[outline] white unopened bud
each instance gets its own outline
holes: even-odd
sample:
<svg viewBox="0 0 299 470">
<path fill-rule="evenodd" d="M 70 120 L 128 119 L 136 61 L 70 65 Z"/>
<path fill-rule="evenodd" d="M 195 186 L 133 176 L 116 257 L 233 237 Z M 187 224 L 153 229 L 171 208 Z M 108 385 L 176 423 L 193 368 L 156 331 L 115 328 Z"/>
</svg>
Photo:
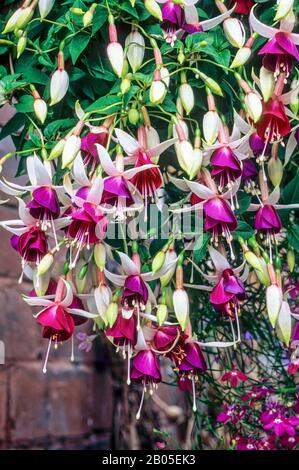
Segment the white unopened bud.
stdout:
<svg viewBox="0 0 299 470">
<path fill-rule="evenodd" d="M 49 270 L 52 265 L 54 261 L 54 258 L 52 254 L 51 253 L 47 253 L 41 260 L 37 268 L 37 274 L 38 276 L 42 276 L 44 274 Z"/>
<path fill-rule="evenodd" d="M 280 310 L 282 302 L 282 290 L 275 284 L 271 284 L 266 290 L 266 302 L 267 310 L 270 322 L 273 328 L 275 328 L 275 327 Z"/>
<path fill-rule="evenodd" d="M 73 134 L 66 139 L 62 154 L 62 169 L 66 168 L 66 167 L 70 166 L 76 157 L 80 149 L 81 145 L 81 139 L 80 137 Z"/>
<path fill-rule="evenodd" d="M 51 106 L 61 101 L 67 92 L 69 85 L 69 77 L 67 72 L 63 69 L 57 69 L 52 76 L 50 86 L 50 92 L 51 100 L 50 104 Z"/>
<path fill-rule="evenodd" d="M 36 99 L 35 99 L 33 104 L 34 108 L 34 111 L 37 117 L 42 124 L 45 122 L 47 115 L 47 105 L 45 101 L 40 98 Z"/>
<path fill-rule="evenodd" d="M 204 138 L 207 144 L 212 146 L 215 142 L 217 138 L 219 130 L 220 122 L 220 120 L 218 115 L 216 111 L 209 111 L 204 115 L 203 122 L 203 130 Z"/>
<path fill-rule="evenodd" d="M 94 257 L 97 267 L 102 271 L 103 271 L 105 266 L 106 260 L 106 251 L 105 247 L 103 243 L 96 243 L 94 247 Z"/>
<path fill-rule="evenodd" d="M 159 304 L 157 310 L 157 317 L 158 323 L 161 327 L 162 326 L 164 322 L 165 322 L 167 318 L 168 312 L 167 306 L 164 304 Z"/>
<path fill-rule="evenodd" d="M 106 324 L 108 323 L 107 312 L 108 306 L 112 304 L 110 304 L 111 298 L 111 292 L 109 288 L 105 285 L 99 285 L 94 291 L 94 296 L 97 309 L 97 310 L 99 314 Z M 111 312 L 109 312 L 110 314 L 110 320 L 114 322 L 112 317 L 111 316 Z"/>
<path fill-rule="evenodd" d="M 167 88 L 169 87 L 170 81 L 169 70 L 165 67 L 163 65 L 160 69 L 160 73 L 161 79 Z"/>
<path fill-rule="evenodd" d="M 161 9 L 158 3 L 154 0 L 145 0 L 144 3 L 144 5 L 148 12 L 154 17 L 160 21 L 162 21 L 162 14 Z"/>
<path fill-rule="evenodd" d="M 121 78 L 124 65 L 124 52 L 122 47 L 120 43 L 116 42 L 112 42 L 108 45 L 107 50 L 107 54 L 112 68 L 115 74 L 120 78 Z"/>
<path fill-rule="evenodd" d="M 201 149 L 197 148 L 196 147 L 193 151 L 193 161 L 192 166 L 188 174 L 190 178 L 191 179 L 192 179 L 196 176 L 200 169 L 202 164 L 203 157 L 203 153 Z"/>
<path fill-rule="evenodd" d="M 275 17 L 274 16 L 274 21 L 279 21 L 283 19 L 292 11 L 294 3 L 294 0 L 277 0 L 277 11 Z"/>
<path fill-rule="evenodd" d="M 38 6 L 41 18 L 43 19 L 44 18 L 49 14 L 54 5 L 55 1 L 56 0 L 39 0 Z"/>
<path fill-rule="evenodd" d="M 143 36 L 139 32 L 139 31 L 134 29 L 127 37 L 125 43 L 127 50 L 127 58 L 131 67 L 133 72 L 137 72 L 142 64 L 145 52 L 145 42 Z"/>
<path fill-rule="evenodd" d="M 67 140 L 63 139 L 59 141 L 58 141 L 53 148 L 50 153 L 48 160 L 52 160 L 58 157 L 62 154 L 66 141 Z"/>
<path fill-rule="evenodd" d="M 245 95 L 245 103 L 247 111 L 254 123 L 256 123 L 260 118 L 262 114 L 263 110 L 262 103 L 260 98 L 255 92 L 251 92 Z"/>
<path fill-rule="evenodd" d="M 23 8 L 22 7 L 16 10 L 10 18 L 6 24 L 2 34 L 5 34 L 12 31 L 16 29 L 23 29 L 28 23 L 32 17 L 34 13 L 34 9 L 30 6 Z"/>
<path fill-rule="evenodd" d="M 245 32 L 244 27 L 241 21 L 236 18 L 234 18 L 228 17 L 223 23 L 223 27 L 225 35 L 227 39 L 231 44 L 233 46 L 237 48 L 241 48 L 244 46 L 245 40 Z"/>
<path fill-rule="evenodd" d="M 159 80 L 154 80 L 151 85 L 150 90 L 150 102 L 154 104 L 158 104 L 162 103 L 165 97 L 167 90 L 165 85 L 163 81 Z"/>
<path fill-rule="evenodd" d="M 174 262 L 176 260 L 177 256 L 174 250 L 172 249 L 171 249 L 166 252 L 165 263 L 166 264 L 171 264 L 172 261 L 173 263 L 171 267 L 170 267 L 166 273 L 161 276 L 160 281 L 162 287 L 164 287 L 168 285 L 172 278 L 175 272 L 176 266 Z"/>
<path fill-rule="evenodd" d="M 283 174 L 283 165 L 280 159 L 279 158 L 271 157 L 269 161 L 268 162 L 268 171 L 270 180 L 274 187 L 279 186 L 282 180 Z"/>
<path fill-rule="evenodd" d="M 261 67 L 260 74 L 260 88 L 265 102 L 267 102 L 272 96 L 274 91 L 275 85 L 275 78 L 272 72 L 267 70 L 265 67 Z"/>
<path fill-rule="evenodd" d="M 187 83 L 182 83 L 179 88 L 179 96 L 181 100 L 182 105 L 188 116 L 192 110 L 194 106 L 194 95 L 192 87 Z"/>
<path fill-rule="evenodd" d="M 183 141 L 177 143 L 176 147 L 178 160 L 181 167 L 188 175 L 191 171 L 193 166 L 193 159 L 194 157 L 193 152 L 193 148 L 192 144 L 188 141 L 187 140 L 183 140 Z"/>
<path fill-rule="evenodd" d="M 251 50 L 249 47 L 241 47 L 237 52 L 235 57 L 230 67 L 231 68 L 237 68 L 247 63 L 247 62 L 251 56 L 252 51 Z"/>
<path fill-rule="evenodd" d="M 118 312 L 118 304 L 115 302 L 111 302 L 108 306 L 106 312 L 106 316 L 109 326 L 112 327 L 115 322 L 117 318 Z"/>
<path fill-rule="evenodd" d="M 178 289 L 176 289 L 173 294 L 173 303 L 175 315 L 183 331 L 185 330 L 189 317 L 189 300 L 187 292 L 182 288 Z"/>
</svg>

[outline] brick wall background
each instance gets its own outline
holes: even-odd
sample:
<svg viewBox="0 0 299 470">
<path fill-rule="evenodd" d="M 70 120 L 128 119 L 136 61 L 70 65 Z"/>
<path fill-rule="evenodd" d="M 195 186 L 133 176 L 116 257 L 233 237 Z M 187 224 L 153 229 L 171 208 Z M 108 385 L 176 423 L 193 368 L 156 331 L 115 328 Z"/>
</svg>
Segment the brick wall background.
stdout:
<svg viewBox="0 0 299 470">
<path fill-rule="evenodd" d="M 170 433 L 175 440 L 181 442 L 186 448 L 190 448 L 190 435 L 192 428 L 192 417 L 186 420 L 185 397 L 174 387 L 161 384 L 153 398 L 146 401 L 140 422 L 136 422 L 135 415 L 139 405 L 140 391 L 139 386 L 127 387 L 123 362 L 106 340 L 98 341 L 90 353 L 82 353 L 75 347 L 75 363 L 70 363 L 71 345 L 69 340 L 55 351 L 52 347 L 47 374 L 43 374 L 42 370 L 47 341 L 40 337 L 41 330 L 32 316 L 32 311 L 21 298 L 21 293 L 28 293 L 33 287 L 28 283 L 17 284 L 21 272 L 20 259 L 16 252 L 10 247 L 10 234 L 0 228 L 0 340 L 4 341 L 6 350 L 5 365 L 0 365 L 0 449 L 16 449 L 20 448 L 41 449 L 125 449 L 152 448 L 156 439 L 153 434 L 154 427 Z M 0 206 L 0 220 L 5 220 L 18 218 L 16 207 L 10 203 Z M 14 177 L 17 161 L 12 157 L 5 167 L 5 176 L 10 179 Z M 4 106 L 0 111 L 0 127 L 6 122 L 14 111 L 11 107 Z M 12 149 L 12 141 L 8 138 L 0 142 L 0 157 Z M 79 329 L 91 333 L 91 323 Z M 8 197 L 0 193 L 0 200 Z"/>
</svg>

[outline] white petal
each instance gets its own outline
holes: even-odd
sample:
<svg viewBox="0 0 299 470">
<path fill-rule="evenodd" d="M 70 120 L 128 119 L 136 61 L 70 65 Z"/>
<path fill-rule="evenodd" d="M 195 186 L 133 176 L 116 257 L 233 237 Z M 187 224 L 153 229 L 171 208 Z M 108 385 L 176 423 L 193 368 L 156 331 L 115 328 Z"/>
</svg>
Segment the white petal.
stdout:
<svg viewBox="0 0 299 470">
<path fill-rule="evenodd" d="M 138 141 L 122 130 L 120 129 L 115 129 L 115 131 L 119 144 L 122 146 L 126 153 L 130 155 L 134 154 L 140 147 Z"/>
<path fill-rule="evenodd" d="M 234 110 L 234 120 L 235 124 L 242 133 L 245 134 L 249 133 L 252 128 L 238 113 Z"/>
<path fill-rule="evenodd" d="M 147 153 L 149 157 L 158 156 L 162 153 L 168 148 L 178 141 L 177 137 L 170 139 L 161 143 L 156 146 L 151 148 L 152 149 L 148 149 L 146 153 Z"/>
<path fill-rule="evenodd" d="M 14 189 L 8 185 L 10 184 L 0 180 L 0 190 L 6 194 L 13 196 L 19 196 L 23 194 L 23 193 L 27 191 L 27 189 L 25 186 L 23 190 Z"/>
<path fill-rule="evenodd" d="M 184 8 L 185 17 L 187 25 L 188 24 L 198 24 L 199 18 L 198 19 L 198 14 L 195 6 L 193 5 L 195 4 L 190 3 L 188 6 L 186 3 L 186 6 Z"/>
<path fill-rule="evenodd" d="M 111 176 L 115 176 L 119 174 L 119 173 L 116 169 L 114 163 L 113 163 L 109 154 L 106 149 L 106 148 L 99 144 L 95 144 L 96 146 L 101 165 L 107 175 Z"/>
<path fill-rule="evenodd" d="M 50 176 L 47 170 L 39 158 L 35 155 L 36 156 L 28 157 L 26 162 L 27 166 L 27 171 L 32 185 L 45 186 L 51 185 L 52 181 Z"/>
<path fill-rule="evenodd" d="M 33 306 L 43 306 L 47 307 L 53 305 L 53 300 L 46 299 L 39 297 L 30 297 L 24 296 L 23 299 L 28 305 Z"/>
<path fill-rule="evenodd" d="M 254 10 L 256 6 L 254 6 L 251 10 L 249 18 L 249 21 L 252 29 L 259 34 L 264 37 L 270 39 L 274 37 L 276 33 L 280 31 L 277 29 L 264 24 L 257 19 L 254 13 Z"/>
<path fill-rule="evenodd" d="M 297 147 L 297 141 L 295 135 L 295 131 L 291 133 L 287 143 L 285 153 L 285 158 L 284 165 L 285 167 L 288 163 L 295 150 Z"/>
<path fill-rule="evenodd" d="M 142 166 L 133 168 L 128 170 L 124 171 L 123 175 L 126 179 L 130 179 L 134 177 L 137 174 L 143 171 L 145 171 L 151 168 L 159 168 L 158 165 L 152 164 L 147 164 Z"/>
<path fill-rule="evenodd" d="M 220 15 L 217 16 L 211 19 L 203 21 L 200 22 L 200 26 L 202 27 L 203 31 L 205 31 L 209 30 L 213 28 L 219 24 L 225 19 L 229 17 L 234 10 L 235 6 L 233 8 Z"/>
<path fill-rule="evenodd" d="M 208 247 L 208 248 L 210 256 L 215 267 L 217 272 L 222 272 L 225 270 L 230 268 L 230 266 L 226 258 L 218 251 L 211 246 Z"/>
<path fill-rule="evenodd" d="M 75 308 L 66 308 L 66 310 L 68 313 L 80 316 L 87 318 L 95 318 L 99 316 L 96 314 L 94 314 L 84 310 Z"/>
<path fill-rule="evenodd" d="M 173 177 L 170 175 L 168 175 L 169 180 L 178 188 L 182 191 L 187 192 L 189 191 L 189 188 L 185 180 L 183 179 Z"/>
<path fill-rule="evenodd" d="M 73 292 L 71 284 L 63 279 L 63 281 L 65 285 L 66 290 L 66 294 L 64 298 L 60 303 L 60 305 L 67 307 L 72 303 L 73 299 Z"/>
<path fill-rule="evenodd" d="M 284 341 L 288 346 L 290 341 L 291 335 L 292 324 L 290 308 L 287 302 L 283 300 L 278 318 L 278 325 L 282 335 Z"/>
<path fill-rule="evenodd" d="M 118 274 L 112 273 L 105 268 L 104 271 L 105 275 L 111 282 L 117 286 L 122 287 L 124 284 L 127 276 Z"/>
<path fill-rule="evenodd" d="M 267 204 L 274 205 L 279 201 L 280 197 L 280 190 L 279 186 L 276 186 L 272 193 L 270 195 L 267 200 Z"/>
<path fill-rule="evenodd" d="M 88 178 L 86 173 L 85 168 L 81 154 L 81 152 L 79 152 L 74 160 L 73 169 L 72 169 L 75 181 L 82 186 L 89 186 L 90 182 Z"/>
<path fill-rule="evenodd" d="M 134 275 L 139 274 L 139 270 L 135 263 L 131 260 L 129 256 L 128 256 L 124 253 L 117 251 L 119 252 L 117 252 L 121 260 L 121 264 L 123 269 L 127 275 Z"/>
<path fill-rule="evenodd" d="M 215 197 L 215 193 L 212 190 L 205 186 L 199 183 L 185 180 L 187 185 L 193 193 L 202 199 L 207 200 L 211 198 Z"/>
<path fill-rule="evenodd" d="M 71 223 L 72 220 L 70 216 L 68 217 L 62 217 L 53 221 L 55 229 L 58 230 L 67 226 Z"/>
<path fill-rule="evenodd" d="M 26 226 L 29 226 L 34 224 L 35 223 L 35 219 L 31 216 L 29 210 L 26 206 L 25 202 L 20 198 L 15 198 L 18 200 L 19 206 L 19 210 L 18 210 L 20 218 Z"/>
<path fill-rule="evenodd" d="M 92 203 L 99 204 L 101 200 L 102 196 L 103 188 L 103 180 L 101 176 L 97 176 L 94 181 L 89 192 L 87 197 L 87 201 Z"/>
</svg>

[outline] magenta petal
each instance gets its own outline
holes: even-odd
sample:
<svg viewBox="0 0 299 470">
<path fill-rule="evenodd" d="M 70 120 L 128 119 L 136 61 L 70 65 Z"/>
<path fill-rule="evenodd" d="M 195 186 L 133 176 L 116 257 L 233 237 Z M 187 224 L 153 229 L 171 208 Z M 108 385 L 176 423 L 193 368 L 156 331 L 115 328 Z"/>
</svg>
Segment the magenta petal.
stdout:
<svg viewBox="0 0 299 470">
<path fill-rule="evenodd" d="M 296 46 L 293 42 L 288 35 L 282 32 L 278 32 L 275 36 L 278 45 L 288 54 L 292 56 L 298 61 L 299 61 L 299 54 L 298 50 Z"/>
<path fill-rule="evenodd" d="M 60 211 L 58 198 L 56 192 L 53 188 L 44 186 L 33 190 L 32 195 L 35 201 L 43 207 L 47 208 L 50 211 L 54 214 L 59 214 Z"/>
<path fill-rule="evenodd" d="M 158 329 L 155 335 L 154 340 L 155 348 L 159 350 L 162 350 L 166 348 L 176 339 L 178 332 L 178 327 L 172 326 L 168 326 L 166 327 L 162 327 Z"/>
<path fill-rule="evenodd" d="M 155 379 L 156 380 L 161 380 L 160 366 L 159 365 L 158 360 L 155 354 L 150 350 L 145 350 L 138 353 L 133 360 L 133 364 L 135 369 L 144 375 Z"/>
<path fill-rule="evenodd" d="M 200 348 L 198 344 L 194 342 L 188 342 L 190 343 L 186 343 L 185 348 L 186 357 L 185 358 L 182 362 L 180 366 L 180 371 L 186 371 L 196 369 L 202 372 L 206 371 L 207 370 L 207 366 L 204 357 Z"/>
<path fill-rule="evenodd" d="M 206 202 L 205 201 L 204 208 L 205 214 L 212 219 L 216 220 L 217 222 L 221 222 L 232 223 L 235 221 L 235 217 L 231 209 L 225 201 L 217 197 L 211 199 Z"/>
</svg>

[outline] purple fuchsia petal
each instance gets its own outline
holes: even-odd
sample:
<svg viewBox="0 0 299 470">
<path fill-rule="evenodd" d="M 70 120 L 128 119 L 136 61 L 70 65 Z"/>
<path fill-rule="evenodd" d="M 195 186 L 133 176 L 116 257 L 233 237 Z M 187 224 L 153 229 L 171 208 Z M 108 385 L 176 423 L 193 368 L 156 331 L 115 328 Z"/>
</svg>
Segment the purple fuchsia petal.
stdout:
<svg viewBox="0 0 299 470">
<path fill-rule="evenodd" d="M 170 346 L 175 340 L 177 336 L 179 329 L 178 327 L 172 326 L 164 326 L 166 327 L 161 327 L 157 329 L 154 339 L 154 341 L 155 349 L 160 350 L 164 350 L 169 348 Z"/>
<path fill-rule="evenodd" d="M 168 1 L 163 5 L 162 10 L 162 15 L 163 21 L 171 23 L 179 28 L 182 27 L 185 21 L 183 9 L 177 4 L 176 4 L 171 1 Z"/>
<path fill-rule="evenodd" d="M 59 202 L 58 197 L 56 192 L 53 188 L 44 186 L 34 190 L 32 193 L 32 197 L 35 202 L 41 207 L 46 209 L 50 212 L 51 212 L 53 218 L 57 218 L 59 216 L 60 212 Z"/>
<path fill-rule="evenodd" d="M 228 203 L 219 197 L 216 197 L 209 200 L 204 203 L 204 212 L 211 220 L 215 220 L 216 223 L 222 222 L 229 223 L 237 226 L 237 222 L 234 214 Z"/>
<path fill-rule="evenodd" d="M 207 365 L 200 347 L 197 343 L 193 342 L 189 342 L 185 344 L 185 351 L 186 357 L 182 362 L 179 368 L 180 371 L 196 370 L 204 373 L 207 369 Z"/>
<path fill-rule="evenodd" d="M 141 295 L 140 296 L 143 300 L 144 304 L 147 302 L 148 298 L 148 290 L 145 283 L 142 278 L 138 275 L 132 275 L 127 277 L 124 285 L 124 289 L 123 298 L 124 298 L 137 294 Z"/>
<path fill-rule="evenodd" d="M 104 146 L 104 148 L 107 144 L 108 138 L 108 132 L 106 129 L 106 131 L 98 133 L 92 132 L 89 133 L 81 139 L 81 150 L 87 154 L 88 154 L 92 155 L 98 162 L 98 155 L 97 150 L 95 144 L 100 144 Z"/>
<path fill-rule="evenodd" d="M 150 350 L 143 350 L 136 355 L 133 360 L 133 366 L 135 370 L 145 376 L 147 376 L 157 381 L 161 381 L 161 377 L 160 366 L 156 354 Z"/>
<path fill-rule="evenodd" d="M 281 221 L 277 212 L 274 207 L 269 205 L 265 205 L 259 209 L 256 215 L 254 223 L 254 228 L 258 230 L 271 230 L 276 233 L 280 232 L 282 226 Z"/>
<path fill-rule="evenodd" d="M 121 345 L 129 342 L 135 346 L 137 339 L 137 329 L 136 331 L 137 322 L 136 318 L 133 314 L 130 319 L 126 319 L 120 314 L 119 314 L 114 324 L 111 328 L 106 329 L 105 332 L 106 336 L 110 336 L 114 338 L 115 344 Z"/>
<path fill-rule="evenodd" d="M 283 51 L 292 56 L 298 61 L 299 61 L 299 54 L 298 50 L 296 46 L 293 42 L 288 35 L 282 32 L 278 32 L 275 36 L 277 43 Z"/>
</svg>

